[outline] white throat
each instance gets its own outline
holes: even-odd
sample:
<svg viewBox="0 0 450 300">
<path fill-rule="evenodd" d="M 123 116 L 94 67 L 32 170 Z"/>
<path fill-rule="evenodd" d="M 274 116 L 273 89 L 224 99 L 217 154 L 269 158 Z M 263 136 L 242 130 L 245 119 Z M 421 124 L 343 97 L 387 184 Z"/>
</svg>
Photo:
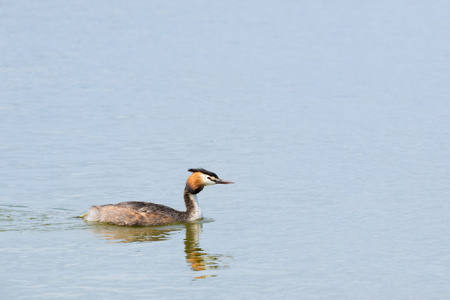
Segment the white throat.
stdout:
<svg viewBox="0 0 450 300">
<path fill-rule="evenodd" d="M 197 196 L 193 194 L 190 195 L 190 196 L 194 203 L 194 211 L 192 215 L 190 217 L 191 220 L 196 220 L 202 218 L 202 212 L 197 199 Z"/>
<path fill-rule="evenodd" d="M 195 219 L 203 218 L 202 217 L 202 212 L 196 195 L 194 195 L 195 204 L 196 208 L 196 215 L 195 213 L 196 218 Z"/>
</svg>

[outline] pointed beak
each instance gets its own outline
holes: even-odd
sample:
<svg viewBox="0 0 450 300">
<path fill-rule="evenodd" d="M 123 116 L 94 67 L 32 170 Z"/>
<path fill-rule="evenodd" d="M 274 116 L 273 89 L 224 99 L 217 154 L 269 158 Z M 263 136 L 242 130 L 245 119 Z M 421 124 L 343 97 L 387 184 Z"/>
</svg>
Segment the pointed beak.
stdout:
<svg viewBox="0 0 450 300">
<path fill-rule="evenodd" d="M 219 178 L 216 182 L 216 184 L 234 184 L 234 182 L 222 180 L 220 179 Z"/>
</svg>

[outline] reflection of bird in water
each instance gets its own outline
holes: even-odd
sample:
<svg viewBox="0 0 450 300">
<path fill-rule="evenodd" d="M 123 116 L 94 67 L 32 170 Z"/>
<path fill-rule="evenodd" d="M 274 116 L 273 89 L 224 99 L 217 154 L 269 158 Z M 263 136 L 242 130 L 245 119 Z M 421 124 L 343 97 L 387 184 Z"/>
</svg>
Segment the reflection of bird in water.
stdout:
<svg viewBox="0 0 450 300">
<path fill-rule="evenodd" d="M 179 211 L 164 205 L 146 202 L 141 202 L 131 201 L 91 207 L 87 213 L 81 217 L 88 221 L 94 221 L 108 223 L 117 225 L 136 226 L 143 226 L 162 225 L 177 222 L 185 222 L 200 219 L 202 216 L 201 210 L 197 201 L 197 195 L 205 186 L 217 184 L 230 184 L 234 182 L 221 180 L 215 173 L 202 169 L 188 169 L 193 173 L 187 180 L 184 192 L 184 198 L 186 207 L 186 211 Z"/>
<path fill-rule="evenodd" d="M 115 243 L 149 242 L 168 240 L 173 233 L 180 232 L 184 228 L 183 224 L 179 224 L 168 226 L 142 227 L 135 227 L 115 226 L 104 224 L 92 224 L 91 230 L 105 239 Z"/>
<path fill-rule="evenodd" d="M 186 228 L 186 236 L 184 240 L 185 248 L 184 250 L 187 263 L 188 263 L 193 271 L 202 271 L 222 269 L 229 267 L 221 262 L 221 258 L 231 256 L 226 256 L 219 254 L 208 254 L 199 246 L 199 237 L 202 230 L 202 221 L 194 221 L 192 222 L 182 223 L 166 226 L 144 227 L 131 227 L 115 226 L 103 224 L 92 224 L 91 228 L 93 232 L 99 235 L 103 238 L 118 243 L 147 242 L 161 241 L 169 239 L 172 234 L 180 231 Z M 199 279 L 218 276 L 213 274 L 194 277 L 194 279 Z"/>
<path fill-rule="evenodd" d="M 199 234 L 202 228 L 200 223 L 186 223 L 186 230 L 185 247 L 186 259 L 190 266 L 193 271 L 203 271 L 229 267 L 221 264 L 220 258 L 224 255 L 212 255 L 204 252 L 204 251 L 199 245 Z M 206 275 L 194 277 L 194 279 L 201 279 L 211 277 L 216 277 L 217 275 L 210 275 Z"/>
</svg>

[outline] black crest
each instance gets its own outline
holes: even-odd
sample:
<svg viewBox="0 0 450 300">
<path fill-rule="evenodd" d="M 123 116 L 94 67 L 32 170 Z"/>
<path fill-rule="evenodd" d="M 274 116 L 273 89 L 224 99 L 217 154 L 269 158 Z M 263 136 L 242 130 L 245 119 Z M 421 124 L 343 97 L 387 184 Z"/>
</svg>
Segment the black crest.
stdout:
<svg viewBox="0 0 450 300">
<path fill-rule="evenodd" d="M 199 168 L 195 169 L 190 169 L 187 171 L 195 173 L 196 172 L 200 172 L 206 175 L 211 176 L 217 178 L 219 178 L 218 175 L 210 171 L 206 170 L 202 168 Z"/>
</svg>

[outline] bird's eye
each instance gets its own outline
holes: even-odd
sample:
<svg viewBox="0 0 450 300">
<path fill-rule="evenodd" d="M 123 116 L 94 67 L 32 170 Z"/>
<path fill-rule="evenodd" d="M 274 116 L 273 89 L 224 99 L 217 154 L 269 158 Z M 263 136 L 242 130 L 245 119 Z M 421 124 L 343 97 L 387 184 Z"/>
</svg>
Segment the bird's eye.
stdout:
<svg viewBox="0 0 450 300">
<path fill-rule="evenodd" d="M 217 182 L 217 179 L 215 179 L 211 177 L 207 177 L 209 180 L 213 182 Z"/>
</svg>

